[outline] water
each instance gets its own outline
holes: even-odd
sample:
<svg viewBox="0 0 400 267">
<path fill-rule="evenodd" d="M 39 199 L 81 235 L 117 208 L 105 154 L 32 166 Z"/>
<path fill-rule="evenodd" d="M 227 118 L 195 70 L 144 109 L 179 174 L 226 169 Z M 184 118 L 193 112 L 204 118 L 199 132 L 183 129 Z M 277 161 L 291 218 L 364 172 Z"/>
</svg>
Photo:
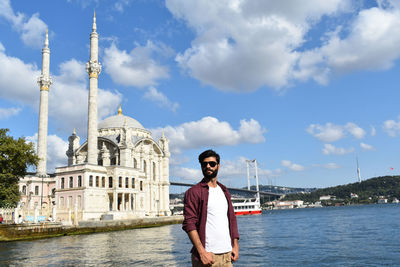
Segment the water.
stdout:
<svg viewBox="0 0 400 267">
<path fill-rule="evenodd" d="M 234 266 L 400 266 L 400 208 L 400 204 L 383 204 L 379 205 L 353 206 L 309 209 L 269 211 L 260 216 L 237 217 L 240 235 L 240 259 Z M 190 266 L 190 241 L 179 225 L 170 226 L 77 236 L 68 236 L 35 241 L 0 243 L 0 266 L 165 266 Z"/>
</svg>

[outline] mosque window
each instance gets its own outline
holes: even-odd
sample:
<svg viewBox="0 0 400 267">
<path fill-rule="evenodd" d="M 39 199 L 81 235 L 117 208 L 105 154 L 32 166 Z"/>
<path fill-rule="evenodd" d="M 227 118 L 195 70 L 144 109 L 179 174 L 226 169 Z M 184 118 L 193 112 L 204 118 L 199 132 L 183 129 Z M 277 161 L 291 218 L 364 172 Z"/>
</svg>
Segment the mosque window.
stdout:
<svg viewBox="0 0 400 267">
<path fill-rule="evenodd" d="M 35 186 L 35 195 L 39 195 L 39 186 Z"/>
<path fill-rule="evenodd" d="M 93 185 L 93 177 L 91 174 L 89 177 L 89 186 L 92 187 Z"/>
<path fill-rule="evenodd" d="M 156 178 L 156 165 L 154 161 L 153 163 L 153 179 L 155 182 Z"/>
<path fill-rule="evenodd" d="M 73 188 L 73 177 L 69 177 L 69 188 Z"/>
<path fill-rule="evenodd" d="M 125 188 L 129 188 L 129 179 L 127 176 L 125 179 Z"/>
<path fill-rule="evenodd" d="M 64 188 L 65 181 L 63 176 L 61 179 L 61 186 L 60 184 L 61 189 L 65 189 Z"/>
<path fill-rule="evenodd" d="M 104 189 L 105 185 L 105 177 L 102 177 L 102 186 Z"/>
<path fill-rule="evenodd" d="M 134 188 L 135 188 L 135 178 L 132 178 L 132 182 L 131 187 Z"/>
<path fill-rule="evenodd" d="M 96 176 L 96 187 L 99 187 L 99 176 Z"/>
<path fill-rule="evenodd" d="M 119 177 L 119 186 L 121 189 L 122 185 L 122 177 Z"/>
<path fill-rule="evenodd" d="M 80 176 L 78 176 L 78 187 L 82 187 L 82 177 Z"/>
<path fill-rule="evenodd" d="M 143 181 L 140 181 L 140 191 L 143 191 Z"/>
<path fill-rule="evenodd" d="M 109 188 L 113 188 L 113 177 L 109 177 Z"/>
</svg>

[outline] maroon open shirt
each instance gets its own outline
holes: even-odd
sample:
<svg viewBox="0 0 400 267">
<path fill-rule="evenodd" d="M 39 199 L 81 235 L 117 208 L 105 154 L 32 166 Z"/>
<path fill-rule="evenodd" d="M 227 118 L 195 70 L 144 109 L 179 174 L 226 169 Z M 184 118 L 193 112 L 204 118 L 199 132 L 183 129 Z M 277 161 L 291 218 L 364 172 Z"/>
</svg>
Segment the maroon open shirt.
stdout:
<svg viewBox="0 0 400 267">
<path fill-rule="evenodd" d="M 186 191 L 184 199 L 184 220 L 182 226 L 183 230 L 188 233 L 193 230 L 197 230 L 202 244 L 205 248 L 206 233 L 207 211 L 208 204 L 209 188 L 207 183 L 204 178 L 200 183 L 196 184 Z M 234 212 L 230 194 L 226 187 L 218 182 L 217 183 L 221 188 L 225 195 L 228 202 L 228 211 L 227 215 L 229 220 L 229 227 L 232 246 L 233 246 L 234 239 L 239 239 L 239 235 L 238 230 L 236 217 Z M 194 245 L 191 251 L 197 259 L 199 255 Z"/>
</svg>

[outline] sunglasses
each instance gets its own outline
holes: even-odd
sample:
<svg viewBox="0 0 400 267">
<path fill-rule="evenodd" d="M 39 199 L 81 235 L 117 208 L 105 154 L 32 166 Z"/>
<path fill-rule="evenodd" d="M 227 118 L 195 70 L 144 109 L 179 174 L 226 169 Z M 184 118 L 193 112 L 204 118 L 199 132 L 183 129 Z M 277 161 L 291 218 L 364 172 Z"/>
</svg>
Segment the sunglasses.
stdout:
<svg viewBox="0 0 400 267">
<path fill-rule="evenodd" d="M 210 167 L 215 167 L 218 163 L 214 161 L 210 161 L 206 162 L 202 162 L 201 164 L 202 168 L 204 168 L 208 166 L 206 165 L 210 165 Z"/>
</svg>

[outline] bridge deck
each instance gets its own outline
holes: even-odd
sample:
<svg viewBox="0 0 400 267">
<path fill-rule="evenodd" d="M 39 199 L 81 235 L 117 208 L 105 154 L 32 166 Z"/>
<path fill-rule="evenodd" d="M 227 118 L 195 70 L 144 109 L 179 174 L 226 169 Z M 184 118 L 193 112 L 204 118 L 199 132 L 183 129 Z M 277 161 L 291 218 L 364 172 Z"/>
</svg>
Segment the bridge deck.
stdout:
<svg viewBox="0 0 400 267">
<path fill-rule="evenodd" d="M 228 190 L 233 190 L 242 192 L 253 193 L 257 193 L 257 191 L 255 190 L 250 190 L 238 188 L 232 188 L 228 187 Z M 266 195 L 278 197 L 282 196 L 283 194 L 268 192 L 263 191 L 259 191 L 260 195 Z M 182 186 L 186 186 L 190 187 L 194 185 L 195 184 L 186 183 L 174 182 L 170 182 L 170 185 Z"/>
</svg>

